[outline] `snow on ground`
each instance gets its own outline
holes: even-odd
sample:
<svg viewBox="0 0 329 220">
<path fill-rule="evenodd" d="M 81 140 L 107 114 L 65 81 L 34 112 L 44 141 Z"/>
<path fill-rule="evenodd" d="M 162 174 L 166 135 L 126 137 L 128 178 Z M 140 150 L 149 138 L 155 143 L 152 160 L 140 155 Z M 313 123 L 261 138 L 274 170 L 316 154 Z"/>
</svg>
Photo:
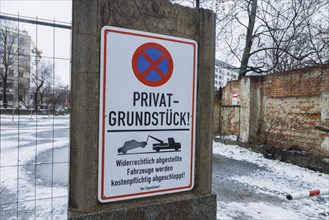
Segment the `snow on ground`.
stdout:
<svg viewBox="0 0 329 220">
<path fill-rule="evenodd" d="M 47 173 L 53 172 L 53 177 L 64 174 L 62 169 L 59 174 L 57 167 L 64 164 L 52 164 L 53 153 L 55 149 L 60 149 L 69 145 L 69 116 L 47 116 L 35 115 L 31 117 L 30 115 L 10 116 L 12 115 L 0 115 L 0 192 L 2 192 L 0 198 L 0 219 L 66 219 L 67 207 L 67 185 L 60 184 L 48 179 L 42 174 L 41 170 Z M 67 172 L 68 162 L 66 158 L 66 168 L 64 168 L 64 173 Z M 42 154 L 47 154 L 45 158 L 38 157 Z"/>
<path fill-rule="evenodd" d="M 264 168 L 258 172 L 254 172 L 250 175 L 236 175 L 229 178 L 245 183 L 261 187 L 265 187 L 271 190 L 276 190 L 280 192 L 290 193 L 320 189 L 329 189 L 329 175 L 309 170 L 298 166 L 264 158 L 261 154 L 253 152 L 235 145 L 226 145 L 222 143 L 218 143 L 214 142 L 213 147 L 213 153 L 218 154 L 231 159 L 252 163 Z M 241 203 L 237 202 L 226 203 L 228 201 L 221 202 L 220 197 L 217 203 L 218 210 L 217 219 L 238 219 L 242 216 L 246 219 L 329 219 L 329 195 L 322 196 L 289 201 L 284 199 L 282 203 L 273 203 L 266 201 L 253 202 L 255 201 Z M 260 193 L 270 193 L 262 191 Z"/>
<path fill-rule="evenodd" d="M 18 214 L 19 219 L 65 219 L 67 214 L 67 184 L 55 183 L 51 185 L 46 173 L 34 175 L 37 170 L 31 167 L 41 168 L 43 164 L 41 159 L 49 160 L 50 153 L 69 146 L 69 116 L 59 116 L 55 117 L 39 116 L 22 116 L 13 118 L 9 115 L 0 115 L 0 192 L 4 189 L 1 195 L 0 203 L 1 219 L 16 219 Z M 245 161 L 263 168 L 256 172 L 240 175 L 235 175 L 228 177 L 230 179 L 279 191 L 289 193 L 325 188 L 329 188 L 329 175 L 315 172 L 293 165 L 266 159 L 262 155 L 234 145 L 230 145 L 214 142 L 213 146 L 214 156 L 219 155 L 239 161 Z M 278 199 L 274 202 L 266 200 L 262 201 L 253 199 L 249 202 L 236 200 L 231 202 L 218 200 L 217 205 L 217 219 L 320 219 L 329 219 L 329 195 L 317 197 L 290 201 L 282 199 Z M 67 158 L 68 151 L 62 151 L 60 155 L 63 159 Z M 55 171 L 61 175 L 63 170 Z M 19 203 L 16 207 L 17 195 Z M 59 196 L 61 198 L 46 199 Z M 19 175 L 19 181 L 16 180 Z M 262 191 L 262 193 L 271 193 Z"/>
</svg>

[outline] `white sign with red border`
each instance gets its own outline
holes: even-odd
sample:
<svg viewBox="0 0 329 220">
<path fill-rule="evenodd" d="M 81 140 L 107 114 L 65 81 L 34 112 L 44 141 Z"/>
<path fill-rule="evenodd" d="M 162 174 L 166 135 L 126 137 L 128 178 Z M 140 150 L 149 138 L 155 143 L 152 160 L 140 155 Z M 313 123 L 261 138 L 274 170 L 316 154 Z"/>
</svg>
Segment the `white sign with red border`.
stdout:
<svg viewBox="0 0 329 220">
<path fill-rule="evenodd" d="M 101 31 L 100 93 L 99 106 L 99 137 L 98 200 L 103 203 L 192 190 L 194 184 L 195 136 L 197 64 L 197 43 L 193 40 L 108 26 L 104 26 Z"/>
</svg>

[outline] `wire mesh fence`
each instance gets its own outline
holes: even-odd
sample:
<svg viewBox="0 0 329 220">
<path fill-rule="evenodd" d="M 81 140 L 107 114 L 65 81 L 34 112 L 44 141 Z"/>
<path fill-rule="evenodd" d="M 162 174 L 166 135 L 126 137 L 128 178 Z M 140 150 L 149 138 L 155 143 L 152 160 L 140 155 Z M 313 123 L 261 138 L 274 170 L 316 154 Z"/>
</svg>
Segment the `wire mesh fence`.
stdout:
<svg viewBox="0 0 329 220">
<path fill-rule="evenodd" d="M 70 45 L 71 25 L 67 23 L 7 14 L 0 12 L 0 115 L 0 219 L 65 219 L 67 215 L 69 156 L 69 127 L 70 91 L 69 87 L 70 81 Z"/>
</svg>

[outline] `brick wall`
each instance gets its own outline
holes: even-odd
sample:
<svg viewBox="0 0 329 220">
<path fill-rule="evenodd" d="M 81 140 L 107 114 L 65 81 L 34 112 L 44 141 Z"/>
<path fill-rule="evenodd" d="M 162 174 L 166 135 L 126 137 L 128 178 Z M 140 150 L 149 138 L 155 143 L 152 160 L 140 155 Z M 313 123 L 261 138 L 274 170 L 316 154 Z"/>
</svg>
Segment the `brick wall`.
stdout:
<svg viewBox="0 0 329 220">
<path fill-rule="evenodd" d="M 231 81 L 227 83 L 226 87 L 223 88 L 221 92 L 219 92 L 216 100 L 215 101 L 215 106 L 214 117 L 215 115 L 214 124 L 214 129 L 215 133 L 223 135 L 234 135 L 239 136 L 239 124 L 240 118 L 239 120 L 240 115 L 239 108 L 240 81 L 236 80 L 235 81 Z M 234 99 L 237 99 L 237 102 L 233 104 Z M 239 97 L 232 97 L 237 94 Z"/>
<path fill-rule="evenodd" d="M 222 106 L 221 109 L 221 113 L 219 126 L 219 130 L 221 135 L 232 135 L 239 136 L 240 111 L 239 107 L 235 106 L 236 107 Z"/>
<path fill-rule="evenodd" d="M 321 120 L 321 92 L 329 92 L 329 65 L 325 65 L 317 68 L 306 68 L 288 72 L 276 73 L 263 78 L 262 87 L 262 111 L 261 126 L 258 137 L 279 148 L 296 148 L 316 153 L 329 153 L 329 146 L 323 145 L 328 134 L 315 129 L 315 126 L 327 124 Z"/>
<path fill-rule="evenodd" d="M 262 108 L 263 115 L 260 132 L 259 131 L 260 137 L 264 141 L 272 144 L 280 148 L 289 148 L 294 147 L 302 149 L 300 150 L 316 149 L 320 146 L 323 140 L 319 131 L 314 128 L 320 121 L 320 102 L 318 96 L 304 97 L 294 97 L 272 98 L 264 96 L 263 99 L 263 110 Z"/>
<path fill-rule="evenodd" d="M 324 120 L 323 114 L 327 111 L 323 106 L 329 106 L 329 101 L 324 94 L 328 94 L 329 90 L 329 65 L 325 65 L 315 68 L 306 68 L 287 72 L 275 73 L 268 76 L 254 77 L 248 77 L 250 84 L 246 91 L 241 91 L 244 97 L 247 95 L 248 100 L 243 100 L 242 107 L 247 106 L 248 110 L 242 112 L 249 114 L 249 123 L 247 123 L 249 135 L 248 141 L 270 144 L 278 148 L 295 148 L 311 152 L 325 154 L 329 155 L 329 134 L 315 129 L 315 126 L 322 126 L 329 127 L 329 122 Z M 221 116 L 226 118 L 222 120 L 221 127 L 225 126 L 224 131 L 233 133 L 236 132 L 236 120 L 229 111 L 222 108 Z M 230 104 L 230 98 L 235 92 L 240 94 L 240 82 L 235 81 L 227 85 L 223 90 L 222 103 Z M 244 105 L 247 101 L 250 105 Z"/>
<path fill-rule="evenodd" d="M 325 65 L 318 68 L 307 68 L 286 72 L 275 73 L 262 78 L 264 78 L 263 86 L 264 90 L 264 96 L 275 98 L 282 97 L 292 97 L 315 96 L 319 96 L 321 91 L 329 91 L 329 82 L 328 71 L 329 65 Z"/>
<path fill-rule="evenodd" d="M 220 91 L 216 91 L 214 95 L 214 112 L 213 117 L 214 115 L 213 124 L 213 132 L 214 134 L 218 134 L 220 133 L 220 129 L 219 125 L 220 121 L 219 121 L 221 113 L 220 103 L 221 103 L 220 97 L 221 95 Z"/>
<path fill-rule="evenodd" d="M 231 105 L 233 100 L 233 95 L 236 94 L 240 95 L 240 81 L 236 80 L 226 83 L 228 84 L 223 88 L 222 92 L 222 96 L 221 101 L 222 105 Z"/>
</svg>

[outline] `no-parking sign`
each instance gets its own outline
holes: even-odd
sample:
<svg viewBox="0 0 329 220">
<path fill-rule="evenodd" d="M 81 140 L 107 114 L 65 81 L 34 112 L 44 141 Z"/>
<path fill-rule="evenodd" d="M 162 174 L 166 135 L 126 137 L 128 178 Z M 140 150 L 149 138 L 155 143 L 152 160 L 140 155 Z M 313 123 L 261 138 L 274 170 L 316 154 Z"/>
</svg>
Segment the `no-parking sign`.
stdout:
<svg viewBox="0 0 329 220">
<path fill-rule="evenodd" d="M 178 192 L 190 190 L 194 187 L 194 159 L 195 137 L 197 61 L 197 43 L 192 40 L 120 28 L 105 26 L 101 31 L 100 95 L 99 106 L 99 153 L 98 186 L 98 198 L 100 202 L 109 202 Z"/>
</svg>

